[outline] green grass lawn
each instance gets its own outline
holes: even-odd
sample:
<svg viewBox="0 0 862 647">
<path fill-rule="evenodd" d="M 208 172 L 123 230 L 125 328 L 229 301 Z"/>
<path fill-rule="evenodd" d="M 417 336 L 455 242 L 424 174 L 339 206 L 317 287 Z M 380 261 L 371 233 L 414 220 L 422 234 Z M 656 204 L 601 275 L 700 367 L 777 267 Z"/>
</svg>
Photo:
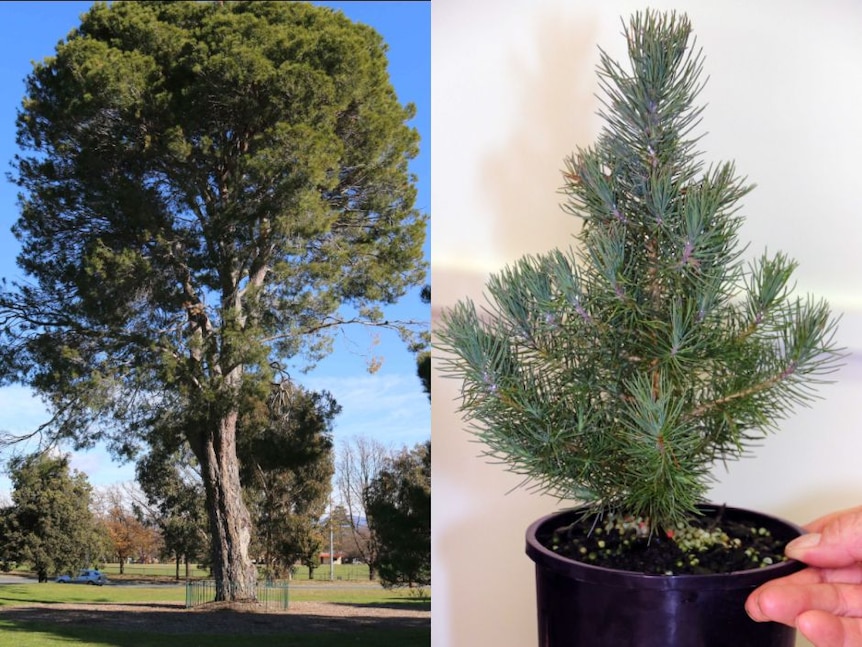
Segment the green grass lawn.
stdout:
<svg viewBox="0 0 862 647">
<path fill-rule="evenodd" d="M 185 588 L 184 584 L 153 586 L 139 586 L 107 585 L 102 587 L 83 585 L 48 583 L 40 584 L 25 581 L 19 584 L 0 584 L 0 606 L 18 606 L 32 603 L 55 604 L 71 603 L 88 604 L 175 603 L 185 603 Z M 349 604 L 397 604 L 419 609 L 430 607 L 430 600 L 418 598 L 415 592 L 404 589 L 387 590 L 380 587 L 369 588 L 361 585 L 347 586 L 317 586 L 307 583 L 294 583 L 289 590 L 290 601 L 316 601 Z"/>
<path fill-rule="evenodd" d="M 159 634 L 155 626 L 152 633 L 124 632 L 103 629 L 96 626 L 57 625 L 9 620 L 0 610 L 0 645 L 14 645 L 18 647 L 56 647 L 74 645 L 89 647 L 162 647 L 166 644 L 179 647 L 228 647 L 261 647 L 286 644 L 287 638 L 291 647 L 425 647 L 430 644 L 430 627 L 382 631 L 376 629 L 358 630 L 347 633 L 332 632 L 271 635 L 196 635 L 192 636 Z M 185 585 L 139 586 L 108 585 L 103 587 L 49 583 L 41 584 L 24 580 L 14 584 L 0 584 L 0 607 L 25 606 L 36 603 L 61 605 L 77 603 L 92 604 L 168 603 L 183 604 L 185 600 Z M 415 594 L 405 590 L 387 590 L 358 583 L 324 586 L 298 581 L 290 586 L 290 601 L 324 601 L 355 605 L 402 605 L 420 609 L 430 609 L 430 601 L 418 599 Z"/>
</svg>

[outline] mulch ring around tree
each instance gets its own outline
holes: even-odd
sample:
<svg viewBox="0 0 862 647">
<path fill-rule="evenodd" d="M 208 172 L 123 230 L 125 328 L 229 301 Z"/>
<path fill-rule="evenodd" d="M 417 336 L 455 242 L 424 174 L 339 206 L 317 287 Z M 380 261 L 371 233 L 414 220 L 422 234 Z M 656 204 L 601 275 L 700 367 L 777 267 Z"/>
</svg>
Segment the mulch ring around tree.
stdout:
<svg viewBox="0 0 862 647">
<path fill-rule="evenodd" d="M 381 605 L 297 601 L 291 602 L 288 610 L 265 608 L 261 605 L 235 604 L 211 604 L 187 610 L 182 603 L 99 604 L 29 604 L 25 606 L 0 608 L 0 620 L 33 623 L 43 626 L 91 626 L 106 630 L 159 634 L 261 634 L 344 632 L 365 629 L 385 630 L 430 627 L 431 609 L 418 609 Z"/>
</svg>

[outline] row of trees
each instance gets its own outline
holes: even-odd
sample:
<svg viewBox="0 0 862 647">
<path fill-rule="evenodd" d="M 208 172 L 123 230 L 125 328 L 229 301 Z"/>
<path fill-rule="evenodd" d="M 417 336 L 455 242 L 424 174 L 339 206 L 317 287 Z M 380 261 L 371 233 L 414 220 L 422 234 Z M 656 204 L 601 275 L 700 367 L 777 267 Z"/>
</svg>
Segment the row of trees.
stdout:
<svg viewBox="0 0 862 647">
<path fill-rule="evenodd" d="M 161 486 L 156 483 L 157 470 L 148 471 L 138 487 L 116 486 L 105 491 L 93 491 L 83 473 L 70 470 L 68 457 L 42 454 L 16 458 L 8 466 L 13 485 L 12 504 L 0 510 L 0 561 L 7 570 L 17 564 L 29 564 L 44 582 L 48 576 L 103 562 L 119 561 L 121 574 L 126 561 L 176 560 L 176 579 L 180 579 L 182 563 L 188 578 L 190 563 L 209 563 L 211 548 L 200 477 L 188 465 L 161 472 Z M 379 471 L 370 478 L 357 515 L 349 514 L 347 506 L 339 505 L 322 515 L 331 498 L 328 478 L 319 482 L 314 476 L 332 476 L 332 454 L 292 470 L 268 468 L 259 461 L 249 465 L 245 493 L 254 523 L 250 547 L 264 578 L 284 578 L 297 563 L 309 568 L 311 578 L 332 536 L 337 553 L 369 564 L 372 578 L 376 573 L 384 586 L 430 584 L 430 442 L 391 453 L 375 442 L 358 438 L 345 448 L 345 457 L 355 453 L 356 448 L 373 446 L 381 459 Z"/>
</svg>

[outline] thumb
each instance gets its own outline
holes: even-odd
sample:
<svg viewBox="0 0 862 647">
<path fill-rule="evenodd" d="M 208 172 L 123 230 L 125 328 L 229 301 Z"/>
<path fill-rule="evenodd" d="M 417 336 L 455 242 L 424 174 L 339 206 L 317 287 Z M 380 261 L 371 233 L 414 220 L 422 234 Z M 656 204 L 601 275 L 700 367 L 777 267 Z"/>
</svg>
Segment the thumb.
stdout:
<svg viewBox="0 0 862 647">
<path fill-rule="evenodd" d="M 790 542 L 785 550 L 787 556 L 813 566 L 823 568 L 838 568 L 862 562 L 862 510 L 854 510 L 830 520 L 816 532 L 806 534 Z"/>
</svg>

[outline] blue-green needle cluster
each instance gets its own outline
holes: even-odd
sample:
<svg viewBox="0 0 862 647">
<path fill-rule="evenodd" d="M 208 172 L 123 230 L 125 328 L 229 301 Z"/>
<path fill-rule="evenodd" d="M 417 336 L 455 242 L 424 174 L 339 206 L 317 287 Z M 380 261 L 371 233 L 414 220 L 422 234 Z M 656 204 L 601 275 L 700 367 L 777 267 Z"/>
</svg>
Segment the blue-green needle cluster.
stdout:
<svg viewBox="0 0 862 647">
<path fill-rule="evenodd" d="M 576 247 L 521 258 L 489 279 L 484 307 L 465 299 L 446 311 L 436 332 L 442 372 L 463 382 L 461 410 L 489 454 L 551 494 L 595 503 L 599 509 L 648 518 L 654 529 L 684 526 L 706 494 L 715 462 L 741 457 L 796 406 L 811 401 L 815 387 L 839 366 L 842 354 L 833 341 L 837 323 L 825 301 L 794 294 L 791 276 L 797 264 L 782 253 L 749 256 L 740 240 L 740 200 L 753 187 L 737 176 L 732 163 L 705 165 L 696 147 L 703 108 L 697 105 L 704 59 L 694 42 L 688 17 L 674 13 L 636 13 L 624 27 L 629 63 L 627 69 L 602 52 L 598 71 L 604 126 L 595 144 L 568 157 L 563 174 L 564 211 L 583 219 Z"/>
</svg>

